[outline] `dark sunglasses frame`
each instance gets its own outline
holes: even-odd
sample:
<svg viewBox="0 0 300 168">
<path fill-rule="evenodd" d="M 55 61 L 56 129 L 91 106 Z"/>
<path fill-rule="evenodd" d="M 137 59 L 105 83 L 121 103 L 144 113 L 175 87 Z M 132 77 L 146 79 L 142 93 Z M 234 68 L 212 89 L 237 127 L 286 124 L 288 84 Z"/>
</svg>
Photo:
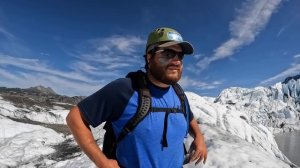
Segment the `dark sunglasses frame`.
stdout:
<svg viewBox="0 0 300 168">
<path fill-rule="evenodd" d="M 177 56 L 178 56 L 179 60 L 182 60 L 184 57 L 184 53 L 182 52 L 178 52 L 174 50 L 167 48 L 157 48 L 155 52 L 155 53 L 159 53 L 157 52 L 161 53 L 161 55 L 168 59 L 172 59 Z"/>
</svg>

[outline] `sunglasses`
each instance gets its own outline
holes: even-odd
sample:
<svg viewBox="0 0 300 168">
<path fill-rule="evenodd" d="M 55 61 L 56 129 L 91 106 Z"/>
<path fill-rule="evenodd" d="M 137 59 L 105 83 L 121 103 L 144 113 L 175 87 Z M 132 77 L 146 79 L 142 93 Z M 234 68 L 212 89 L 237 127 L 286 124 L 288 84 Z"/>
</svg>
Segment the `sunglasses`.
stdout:
<svg viewBox="0 0 300 168">
<path fill-rule="evenodd" d="M 159 53 L 164 57 L 168 59 L 172 59 L 177 56 L 178 56 L 179 60 L 182 60 L 184 56 L 184 53 L 182 52 L 178 52 L 174 50 L 170 49 L 167 49 L 162 48 L 158 49 L 155 53 Z"/>
</svg>

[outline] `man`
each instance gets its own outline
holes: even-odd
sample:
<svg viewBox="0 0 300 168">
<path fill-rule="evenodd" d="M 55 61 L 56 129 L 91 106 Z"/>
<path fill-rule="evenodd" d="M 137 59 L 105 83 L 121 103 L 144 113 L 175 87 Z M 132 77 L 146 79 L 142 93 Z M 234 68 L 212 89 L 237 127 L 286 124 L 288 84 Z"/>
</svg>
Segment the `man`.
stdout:
<svg viewBox="0 0 300 168">
<path fill-rule="evenodd" d="M 117 137 L 124 126 L 133 116 L 137 111 L 139 96 L 137 90 L 133 88 L 134 82 L 128 78 L 121 78 L 110 83 L 92 95 L 83 100 L 76 106 L 72 108 L 67 117 L 67 123 L 77 142 L 81 148 L 94 163 L 99 167 L 164 167 L 182 167 L 184 159 L 184 148 L 182 144 L 187 132 L 190 131 L 194 137 L 193 145 L 194 149 L 190 157 L 190 161 L 205 162 L 207 155 L 206 145 L 202 134 L 190 110 L 188 103 L 185 104 L 188 106 L 187 117 L 182 113 L 168 113 L 161 110 L 154 112 L 148 112 L 146 117 L 127 135 L 117 145 L 116 156 L 116 160 L 107 158 L 98 146 L 93 137 L 89 125 L 95 127 L 106 121 L 112 123 L 113 131 Z M 176 30 L 169 28 L 159 28 L 152 31 L 149 35 L 146 47 L 145 63 L 147 86 L 151 94 L 152 107 L 159 109 L 174 108 L 178 110 L 181 106 L 179 98 L 175 92 L 173 86 L 180 80 L 183 67 L 183 60 L 184 54 L 193 54 L 193 48 L 191 44 L 183 40 L 181 36 Z"/>
</svg>

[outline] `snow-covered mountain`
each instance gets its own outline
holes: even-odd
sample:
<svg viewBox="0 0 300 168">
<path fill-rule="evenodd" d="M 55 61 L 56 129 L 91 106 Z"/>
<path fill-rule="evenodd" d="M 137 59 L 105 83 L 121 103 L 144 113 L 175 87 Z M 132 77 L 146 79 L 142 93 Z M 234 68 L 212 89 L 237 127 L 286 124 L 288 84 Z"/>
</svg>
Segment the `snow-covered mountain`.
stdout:
<svg viewBox="0 0 300 168">
<path fill-rule="evenodd" d="M 284 82 L 276 84 L 267 88 L 263 87 L 257 87 L 252 89 L 240 88 L 234 87 L 223 90 L 218 97 L 213 101 L 217 104 L 220 104 L 226 106 L 226 108 L 239 111 L 246 115 L 247 115 L 249 122 L 258 124 L 258 123 L 270 128 L 277 132 L 280 131 L 290 131 L 295 129 L 299 130 L 300 120 L 300 74 L 299 76 L 287 78 Z"/>
<path fill-rule="evenodd" d="M 202 97 L 194 93 L 190 92 L 186 93 L 195 117 L 200 125 L 205 136 L 209 154 L 206 165 L 200 164 L 196 166 L 193 163 L 183 166 L 187 168 L 198 167 L 234 167 L 238 168 L 243 167 L 280 168 L 297 167 L 286 158 L 278 148 L 273 134 L 279 132 L 285 131 L 300 130 L 299 122 L 300 118 L 299 112 L 300 110 L 300 76 L 295 76 L 287 79 L 283 82 L 270 87 L 258 87 L 251 89 L 233 87 L 223 90 L 217 98 Z M 67 167 L 71 168 L 76 167 L 95 167 L 93 163 L 80 150 L 76 144 L 65 123 L 65 118 L 71 106 L 81 100 L 84 97 L 70 97 L 57 95 L 52 89 L 39 86 L 39 87 L 27 89 L 12 89 L 0 87 L 0 167 L 48 167 L 63 168 Z M 99 127 L 92 129 L 95 137 L 101 147 L 104 131 L 100 125 Z M 188 137 L 186 141 L 187 148 L 192 141 L 192 137 Z"/>
</svg>

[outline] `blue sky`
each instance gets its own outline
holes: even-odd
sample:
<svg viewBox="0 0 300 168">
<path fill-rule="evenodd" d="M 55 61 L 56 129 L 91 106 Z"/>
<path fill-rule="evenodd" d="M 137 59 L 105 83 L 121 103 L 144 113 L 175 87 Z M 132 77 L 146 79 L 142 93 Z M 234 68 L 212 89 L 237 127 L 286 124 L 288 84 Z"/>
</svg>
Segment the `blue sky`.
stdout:
<svg viewBox="0 0 300 168">
<path fill-rule="evenodd" d="M 149 32 L 158 27 L 170 27 L 179 31 L 184 39 L 192 43 L 195 50 L 194 55 L 185 57 L 183 78 L 180 82 L 186 91 L 192 91 L 203 96 L 216 96 L 224 89 L 230 87 L 243 87 L 250 88 L 258 86 L 268 86 L 282 81 L 288 76 L 300 74 L 300 0 L 187 0 L 161 1 L 150 0 L 140 1 L 91 0 L 83 1 L 59 0 L 27 1 L 15 0 L 5 1 L 0 1 L 0 86 L 25 88 L 38 85 L 50 86 L 58 93 L 68 95 L 88 95 L 96 91 L 112 80 L 125 76 L 127 72 L 141 69 L 144 65 L 143 57 L 147 37 Z"/>
</svg>

